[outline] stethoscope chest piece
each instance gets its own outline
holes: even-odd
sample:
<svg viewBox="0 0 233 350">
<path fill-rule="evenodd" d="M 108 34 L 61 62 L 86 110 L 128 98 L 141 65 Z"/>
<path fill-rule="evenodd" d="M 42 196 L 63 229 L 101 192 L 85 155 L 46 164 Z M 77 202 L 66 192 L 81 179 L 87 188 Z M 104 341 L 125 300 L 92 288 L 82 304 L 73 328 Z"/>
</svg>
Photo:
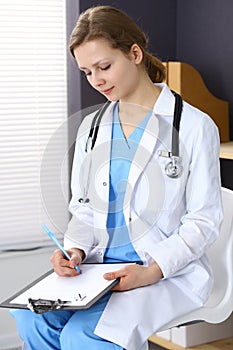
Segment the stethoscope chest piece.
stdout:
<svg viewBox="0 0 233 350">
<path fill-rule="evenodd" d="M 171 156 L 171 160 L 165 167 L 165 173 L 168 177 L 172 178 L 176 178 L 180 176 L 182 172 L 182 167 L 179 163 L 179 157 Z"/>
</svg>

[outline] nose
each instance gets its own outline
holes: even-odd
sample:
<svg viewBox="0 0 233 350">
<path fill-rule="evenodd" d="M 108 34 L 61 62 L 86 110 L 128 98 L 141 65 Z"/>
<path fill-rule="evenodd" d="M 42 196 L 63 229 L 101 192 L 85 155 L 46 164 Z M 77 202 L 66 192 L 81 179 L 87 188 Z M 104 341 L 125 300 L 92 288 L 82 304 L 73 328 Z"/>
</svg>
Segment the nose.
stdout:
<svg viewBox="0 0 233 350">
<path fill-rule="evenodd" d="M 104 84 L 105 82 L 105 80 L 103 78 L 101 73 L 103 72 L 97 71 L 99 72 L 92 73 L 91 82 L 93 86 L 93 87 L 97 88 Z"/>
</svg>

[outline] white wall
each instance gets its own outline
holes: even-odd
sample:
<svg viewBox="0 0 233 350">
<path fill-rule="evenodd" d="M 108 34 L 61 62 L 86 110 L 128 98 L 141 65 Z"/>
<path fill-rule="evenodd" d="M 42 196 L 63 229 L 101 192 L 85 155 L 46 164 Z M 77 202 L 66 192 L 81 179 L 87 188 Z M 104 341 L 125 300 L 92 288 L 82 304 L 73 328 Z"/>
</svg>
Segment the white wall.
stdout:
<svg viewBox="0 0 233 350">
<path fill-rule="evenodd" d="M 0 252 L 0 303 L 13 295 L 22 288 L 50 269 L 51 269 L 51 264 L 49 259 L 55 247 L 48 247 L 37 250 L 24 252 Z M 9 313 L 9 309 L 0 308 L 0 350 L 7 349 L 11 349 L 15 347 L 20 346 L 21 342 L 20 338 L 18 337 L 14 319 Z"/>
</svg>

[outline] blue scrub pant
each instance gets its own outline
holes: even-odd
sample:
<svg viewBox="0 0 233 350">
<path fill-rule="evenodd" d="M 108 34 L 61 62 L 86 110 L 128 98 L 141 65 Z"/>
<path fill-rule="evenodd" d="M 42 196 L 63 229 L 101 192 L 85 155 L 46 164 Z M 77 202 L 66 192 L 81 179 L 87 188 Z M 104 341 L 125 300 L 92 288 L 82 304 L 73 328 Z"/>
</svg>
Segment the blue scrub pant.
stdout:
<svg viewBox="0 0 233 350">
<path fill-rule="evenodd" d="M 11 314 L 15 317 L 19 335 L 31 350 L 36 350 L 40 349 L 47 350 L 100 350 L 125 350 L 120 346 L 99 337 L 94 334 L 94 330 L 103 311 L 110 297 L 110 293 L 102 298 L 89 309 L 72 311 L 68 310 L 51 311 L 41 315 L 33 313 L 32 311 L 20 309 L 21 310 L 12 310 Z"/>
</svg>

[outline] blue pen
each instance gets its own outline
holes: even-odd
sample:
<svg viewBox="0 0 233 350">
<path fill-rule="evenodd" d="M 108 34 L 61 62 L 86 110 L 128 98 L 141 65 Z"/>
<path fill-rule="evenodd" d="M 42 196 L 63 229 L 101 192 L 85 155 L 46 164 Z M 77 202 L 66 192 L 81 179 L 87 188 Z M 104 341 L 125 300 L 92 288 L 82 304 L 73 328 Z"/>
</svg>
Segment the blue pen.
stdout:
<svg viewBox="0 0 233 350">
<path fill-rule="evenodd" d="M 72 260 L 71 259 L 69 255 L 63 247 L 59 242 L 57 238 L 54 235 L 47 227 L 44 223 L 42 226 L 45 231 L 49 236 L 55 243 L 57 246 L 63 253 L 68 260 Z M 80 270 L 79 266 L 75 265 L 74 268 L 77 272 L 81 274 L 81 270 Z"/>
</svg>

